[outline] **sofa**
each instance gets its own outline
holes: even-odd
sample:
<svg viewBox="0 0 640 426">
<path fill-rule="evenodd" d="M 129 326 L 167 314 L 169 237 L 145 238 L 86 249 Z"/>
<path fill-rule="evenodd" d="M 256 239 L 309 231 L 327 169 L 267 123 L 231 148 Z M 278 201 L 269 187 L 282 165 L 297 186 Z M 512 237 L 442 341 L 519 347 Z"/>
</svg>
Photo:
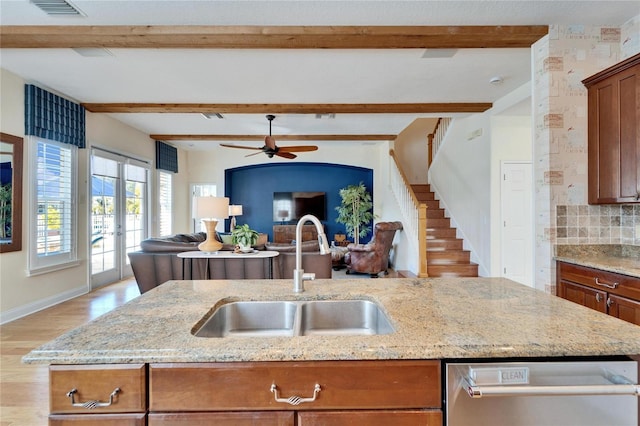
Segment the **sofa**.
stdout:
<svg viewBox="0 0 640 426">
<path fill-rule="evenodd" d="M 212 279 L 264 279 L 272 275 L 274 279 L 279 278 L 292 278 L 295 265 L 295 245 L 287 244 L 268 244 L 266 234 L 261 234 L 254 248 L 258 250 L 268 249 L 278 251 L 279 255 L 273 259 L 273 270 L 264 260 L 247 258 L 239 259 L 184 259 L 177 257 L 178 252 L 198 251 L 198 244 L 206 239 L 206 233 L 200 232 L 189 234 L 178 234 L 166 237 L 150 238 L 141 242 L 139 251 L 128 253 L 133 273 L 141 294 L 148 291 L 169 280 Z M 306 272 L 316 273 L 316 278 L 331 278 L 331 262 L 330 255 L 320 255 L 317 241 L 303 242 L 302 265 Z M 222 250 L 233 250 L 236 246 L 224 242 L 225 238 L 217 234 L 215 238 L 223 242 Z"/>
<path fill-rule="evenodd" d="M 315 279 L 330 279 L 332 276 L 332 263 L 331 254 L 320 254 L 319 245 L 318 240 L 301 241 L 301 266 L 305 273 L 315 273 Z M 296 243 L 267 243 L 265 246 L 266 250 L 278 251 L 280 254 L 276 257 L 279 270 L 278 278 L 292 279 L 294 270 L 296 266 Z"/>
</svg>

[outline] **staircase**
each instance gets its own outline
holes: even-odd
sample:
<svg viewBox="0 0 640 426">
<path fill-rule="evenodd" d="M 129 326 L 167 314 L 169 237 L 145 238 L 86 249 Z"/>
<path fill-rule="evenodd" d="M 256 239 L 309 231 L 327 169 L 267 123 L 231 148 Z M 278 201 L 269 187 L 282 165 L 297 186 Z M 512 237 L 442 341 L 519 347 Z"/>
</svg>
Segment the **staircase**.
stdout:
<svg viewBox="0 0 640 426">
<path fill-rule="evenodd" d="M 451 227 L 450 219 L 445 217 L 444 209 L 440 208 L 439 201 L 435 199 L 434 194 L 430 189 L 430 184 L 412 185 L 411 186 L 418 200 L 427 205 L 427 258 L 428 276 L 433 277 L 478 277 L 478 265 L 470 261 L 470 252 L 463 249 L 463 241 L 456 237 L 456 229 Z"/>
</svg>

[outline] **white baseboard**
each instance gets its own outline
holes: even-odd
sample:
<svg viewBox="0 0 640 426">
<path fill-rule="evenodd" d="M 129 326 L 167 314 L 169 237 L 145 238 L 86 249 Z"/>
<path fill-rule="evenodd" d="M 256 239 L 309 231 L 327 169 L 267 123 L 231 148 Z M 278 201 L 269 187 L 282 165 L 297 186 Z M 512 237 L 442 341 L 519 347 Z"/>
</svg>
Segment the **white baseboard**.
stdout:
<svg viewBox="0 0 640 426">
<path fill-rule="evenodd" d="M 0 324 L 4 324 L 15 320 L 39 311 L 63 302 L 88 293 L 88 287 L 83 286 L 37 301 L 15 308 L 9 310 L 4 312 L 0 312 Z"/>
</svg>

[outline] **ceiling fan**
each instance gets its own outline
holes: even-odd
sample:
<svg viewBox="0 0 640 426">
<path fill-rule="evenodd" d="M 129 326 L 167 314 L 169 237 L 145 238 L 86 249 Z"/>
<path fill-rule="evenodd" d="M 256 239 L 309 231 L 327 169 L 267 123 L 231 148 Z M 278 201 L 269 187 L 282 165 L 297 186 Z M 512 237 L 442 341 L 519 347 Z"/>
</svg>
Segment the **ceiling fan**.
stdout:
<svg viewBox="0 0 640 426">
<path fill-rule="evenodd" d="M 220 146 L 234 148 L 256 150 L 263 152 L 271 159 L 274 155 L 284 158 L 291 159 L 298 157 L 291 152 L 306 152 L 318 150 L 318 146 L 306 145 L 282 147 L 278 147 L 274 137 L 272 137 L 271 126 L 272 121 L 275 119 L 275 115 L 266 115 L 266 117 L 269 122 L 269 136 L 265 136 L 265 143 L 263 147 L 252 147 L 224 144 L 220 144 Z M 258 154 L 259 153 L 247 154 L 246 157 Z"/>
</svg>

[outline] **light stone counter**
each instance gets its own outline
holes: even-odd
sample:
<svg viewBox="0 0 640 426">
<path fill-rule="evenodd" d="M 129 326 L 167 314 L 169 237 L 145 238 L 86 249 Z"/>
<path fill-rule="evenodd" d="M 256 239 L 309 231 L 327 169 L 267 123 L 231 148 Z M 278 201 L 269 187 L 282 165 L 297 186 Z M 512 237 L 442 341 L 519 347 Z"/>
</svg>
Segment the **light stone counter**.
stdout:
<svg viewBox="0 0 640 426">
<path fill-rule="evenodd" d="M 640 327 L 502 278 L 434 278 L 430 279 L 385 279 L 319 280 L 308 282 L 304 293 L 293 294 L 291 280 L 185 281 L 174 281 L 163 284 L 119 308 L 32 351 L 22 359 L 28 363 L 74 364 L 164 362 L 195 362 L 414 359 L 587 356 L 640 354 Z M 396 329 L 394 334 L 373 336 L 334 336 L 197 338 L 190 334 L 205 314 L 226 302 L 240 300 L 303 300 L 367 298 L 383 306 Z"/>
<path fill-rule="evenodd" d="M 556 253 L 554 260 L 590 267 L 606 271 L 613 272 L 640 278 L 640 246 L 618 245 L 560 245 L 555 247 Z"/>
</svg>

